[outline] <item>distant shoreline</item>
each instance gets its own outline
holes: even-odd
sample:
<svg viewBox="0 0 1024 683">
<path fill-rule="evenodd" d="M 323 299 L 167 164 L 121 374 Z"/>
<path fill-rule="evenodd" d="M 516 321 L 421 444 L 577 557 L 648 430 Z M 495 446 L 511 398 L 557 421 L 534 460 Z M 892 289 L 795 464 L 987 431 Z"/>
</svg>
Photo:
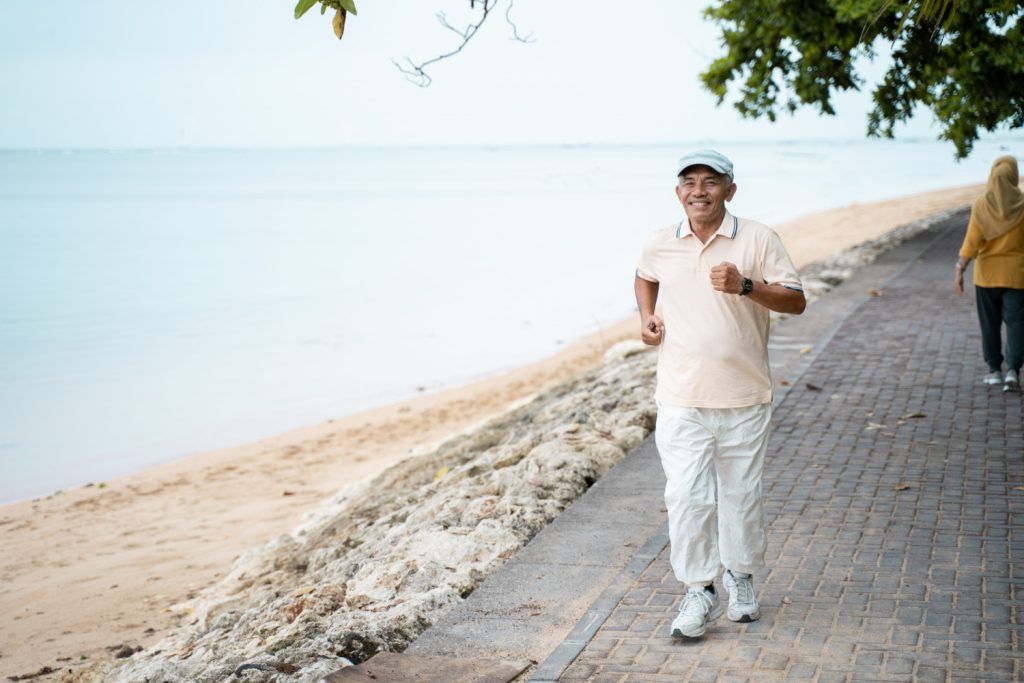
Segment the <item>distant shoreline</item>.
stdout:
<svg viewBox="0 0 1024 683">
<path fill-rule="evenodd" d="M 17 154 L 0 159 L 0 175 L 11 180 L 3 189 L 4 265 L 13 296 L 0 349 L 11 361 L 8 410 L 0 411 L 0 453 L 9 464 L 0 487 L 0 505 L 93 483 L 97 485 L 185 457 L 266 438 L 307 425 L 487 378 L 517 373 L 520 365 L 544 358 L 591 331 L 608 336 L 632 309 L 631 276 L 636 245 L 646 233 L 675 219 L 679 207 L 661 171 L 675 157 L 677 145 L 643 146 L 601 145 L 579 151 L 573 146 L 508 147 L 403 153 L 401 148 L 363 153 L 325 148 L 307 152 L 245 150 L 99 153 L 97 157 Z M 735 144 L 734 157 L 743 164 L 734 212 L 778 227 L 786 216 L 981 179 L 976 160 L 954 166 L 941 145 L 850 140 L 816 144 Z M 485 248 L 475 236 L 482 219 L 506 236 L 500 250 Z M 411 161 L 430 182 L 396 182 Z M 879 164 L 901 169 L 884 183 L 874 176 Z M 572 295 L 571 301 L 550 296 L 551 281 Z M 445 307 L 457 300 L 474 315 L 458 315 Z M 397 258 L 386 278 L 372 268 Z M 361 283 L 372 281 L 379 295 L 366 296 Z M 388 242 L 394 228 L 410 239 Z M 779 165 L 791 169 L 787 178 L 775 178 Z M 480 286 L 460 285 L 470 272 Z M 380 333 L 379 321 L 387 321 L 393 333 Z M 827 251 L 830 239 L 811 237 Z M 532 270 L 511 265 L 534 262 Z"/>
</svg>

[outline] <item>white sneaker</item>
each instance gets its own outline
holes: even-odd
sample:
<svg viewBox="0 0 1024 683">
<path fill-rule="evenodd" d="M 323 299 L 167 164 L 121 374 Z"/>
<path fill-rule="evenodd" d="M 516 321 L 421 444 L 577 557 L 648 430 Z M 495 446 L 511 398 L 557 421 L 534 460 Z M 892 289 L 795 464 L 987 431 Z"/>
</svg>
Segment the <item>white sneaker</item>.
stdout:
<svg viewBox="0 0 1024 683">
<path fill-rule="evenodd" d="M 1020 382 L 1017 370 L 1011 369 L 1007 371 L 1003 384 L 1003 392 L 1020 391 Z"/>
<path fill-rule="evenodd" d="M 983 384 L 990 385 L 997 385 L 1002 383 L 1002 379 L 1001 375 L 999 371 L 994 371 L 985 375 L 982 380 Z"/>
<path fill-rule="evenodd" d="M 728 620 L 735 622 L 750 622 L 759 619 L 760 614 L 759 607 L 753 588 L 752 579 L 749 575 L 736 574 L 727 569 L 723 575 L 723 582 L 729 594 L 728 613 Z"/>
<path fill-rule="evenodd" d="M 712 593 L 698 587 L 690 587 L 687 591 L 679 610 L 679 614 L 673 622 L 671 628 L 671 636 L 676 637 L 684 637 L 696 638 L 705 634 L 707 622 L 717 619 L 722 615 L 722 608 L 717 593 Z"/>
</svg>

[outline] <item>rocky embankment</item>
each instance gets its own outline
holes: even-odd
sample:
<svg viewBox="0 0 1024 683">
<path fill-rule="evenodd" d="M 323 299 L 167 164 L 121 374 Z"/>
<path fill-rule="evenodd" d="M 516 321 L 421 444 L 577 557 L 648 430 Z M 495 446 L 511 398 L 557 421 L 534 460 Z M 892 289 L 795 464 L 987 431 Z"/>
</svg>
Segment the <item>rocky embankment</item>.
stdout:
<svg viewBox="0 0 1024 683">
<path fill-rule="evenodd" d="M 433 452 L 409 458 L 368 481 L 344 490 L 306 518 L 299 529 L 239 558 L 229 575 L 191 603 L 175 608 L 191 612 L 189 621 L 150 650 L 138 653 L 120 667 L 83 674 L 80 680 L 221 682 L 243 666 L 242 679 L 249 681 L 313 681 L 351 661 L 361 661 L 381 649 L 400 651 L 447 608 L 464 597 L 650 433 L 654 424 L 652 354 L 641 353 L 612 358 L 604 367 L 539 394 L 529 402 L 471 432 L 447 440 Z"/>
<path fill-rule="evenodd" d="M 654 426 L 654 354 L 629 341 L 610 350 L 602 367 L 540 393 L 528 402 L 470 432 L 451 438 L 431 452 L 407 459 L 366 482 L 346 488 L 307 517 L 298 529 L 238 558 L 229 575 L 194 600 L 174 608 L 185 616 L 181 626 L 158 644 L 122 662 L 104 664 L 65 676 L 68 681 L 168 682 L 189 681 L 312 682 L 350 662 L 361 662 L 379 650 L 401 651 L 448 608 L 462 599 L 650 433 Z M 820 297 L 862 265 L 948 214 L 918 221 L 802 271 L 809 300 Z"/>
</svg>

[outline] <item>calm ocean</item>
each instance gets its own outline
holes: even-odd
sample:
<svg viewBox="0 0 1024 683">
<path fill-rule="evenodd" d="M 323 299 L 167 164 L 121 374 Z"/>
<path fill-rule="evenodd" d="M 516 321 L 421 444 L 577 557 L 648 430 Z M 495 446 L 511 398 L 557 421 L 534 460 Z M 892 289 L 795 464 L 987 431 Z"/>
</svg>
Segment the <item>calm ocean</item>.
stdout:
<svg viewBox="0 0 1024 683">
<path fill-rule="evenodd" d="M 187 454 L 232 445 L 501 371 L 555 352 L 561 345 L 631 313 L 633 260 L 646 233 L 681 216 L 673 191 L 674 160 L 690 144 L 665 146 L 204 151 L 0 151 L 0 501 L 14 500 L 129 472 Z M 1024 154 L 1024 138 L 1017 136 L 979 144 L 970 160 L 957 164 L 948 145 L 932 142 L 852 141 L 716 145 L 736 161 L 739 191 L 732 211 L 771 223 L 825 208 L 985 180 L 991 160 L 1002 153 Z"/>
</svg>

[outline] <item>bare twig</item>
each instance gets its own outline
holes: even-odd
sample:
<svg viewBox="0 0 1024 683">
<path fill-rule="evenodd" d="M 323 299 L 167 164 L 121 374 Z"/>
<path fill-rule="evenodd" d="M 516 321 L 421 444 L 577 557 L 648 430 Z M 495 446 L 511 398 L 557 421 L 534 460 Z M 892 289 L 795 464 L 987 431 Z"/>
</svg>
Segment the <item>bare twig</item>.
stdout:
<svg viewBox="0 0 1024 683">
<path fill-rule="evenodd" d="M 524 37 L 519 35 L 517 26 L 511 18 L 511 11 L 514 4 L 514 0 L 509 0 L 509 3 L 505 13 L 506 22 L 511 26 L 513 33 L 513 39 L 519 42 L 528 43 L 535 42 L 532 31 Z"/>
<path fill-rule="evenodd" d="M 424 70 L 430 65 L 459 53 L 469 42 L 486 20 L 499 0 L 482 0 L 481 7 L 482 13 L 478 22 L 468 25 L 464 31 L 454 27 L 448 22 L 444 13 L 438 13 L 437 17 L 439 22 L 445 27 L 459 35 L 462 39 L 461 43 L 453 50 L 418 64 L 406 57 L 407 67 L 393 60 L 396 67 L 412 82 L 421 87 L 428 87 L 433 80 Z M 471 8 L 473 8 L 473 0 L 471 0 Z"/>
<path fill-rule="evenodd" d="M 460 29 L 449 22 L 445 13 L 440 12 L 436 15 L 437 19 L 442 26 L 459 36 L 460 42 L 455 49 L 423 62 L 417 63 L 406 56 L 403 63 L 393 60 L 394 65 L 404 74 L 409 81 L 421 87 L 428 87 L 433 79 L 426 73 L 426 68 L 435 63 L 453 56 L 461 52 L 477 32 L 497 5 L 500 0 L 470 0 L 470 10 L 475 9 L 478 2 L 482 13 L 476 23 L 471 23 L 464 29 Z M 524 36 L 520 35 L 517 27 L 511 17 L 511 11 L 515 0 L 509 0 L 505 15 L 506 20 L 513 30 L 513 40 L 525 43 L 535 43 L 532 32 Z"/>
</svg>

